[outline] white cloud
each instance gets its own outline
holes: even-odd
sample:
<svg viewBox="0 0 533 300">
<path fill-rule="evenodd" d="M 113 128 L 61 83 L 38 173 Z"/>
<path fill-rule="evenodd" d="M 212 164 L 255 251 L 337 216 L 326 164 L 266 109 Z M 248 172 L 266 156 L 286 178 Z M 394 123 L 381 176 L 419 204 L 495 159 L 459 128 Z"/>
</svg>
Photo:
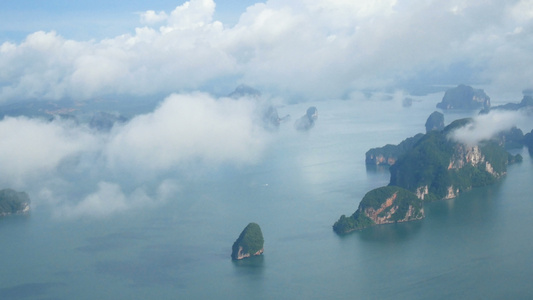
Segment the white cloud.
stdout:
<svg viewBox="0 0 533 300">
<path fill-rule="evenodd" d="M 104 150 L 105 156 L 112 168 L 125 168 L 142 166 L 147 171 L 172 169 L 187 161 L 196 160 L 217 164 L 222 162 L 249 163 L 254 162 L 259 156 L 264 145 L 264 137 L 261 129 L 254 124 L 254 114 L 255 106 L 254 102 L 246 100 L 234 100 L 227 98 L 215 99 L 206 94 L 196 93 L 181 95 L 175 94 L 170 96 L 152 113 L 138 116 L 122 127 L 118 127 L 112 133 L 109 142 Z"/>
<path fill-rule="evenodd" d="M 503 111 L 493 110 L 488 114 L 476 116 L 473 120 L 473 122 L 461 128 L 459 128 L 450 133 L 449 137 L 455 140 L 468 145 L 475 145 L 482 141 L 492 139 L 498 134 L 503 131 L 510 130 L 512 127 L 527 123 L 528 117 L 522 112 L 518 111 Z"/>
<path fill-rule="evenodd" d="M 130 210 L 140 208 L 144 208 L 157 205 L 168 201 L 170 197 L 175 196 L 178 187 L 171 181 L 165 180 L 158 186 L 154 196 L 149 196 L 143 188 L 138 188 L 128 195 L 124 193 L 120 185 L 113 183 L 103 181 L 98 183 L 96 191 L 88 195 L 78 202 L 66 201 L 54 204 L 57 206 L 54 212 L 54 217 L 62 219 L 77 219 L 81 217 L 86 217 L 97 218 L 110 216 Z M 50 198 L 51 195 L 44 195 Z"/>
<path fill-rule="evenodd" d="M 457 1 L 423 0 L 404 2 L 392 0 L 370 1 L 341 1 L 273 0 L 251 6 L 244 12 L 235 27 L 225 27 L 213 17 L 216 7 L 212 0 L 191 0 L 168 12 L 147 11 L 141 14 L 141 23 L 147 26 L 136 28 L 133 34 L 126 33 L 114 38 L 84 42 L 66 39 L 53 32 L 38 32 L 30 35 L 20 44 L 4 43 L 0 48 L 0 101 L 21 98 L 35 98 L 56 99 L 66 97 L 84 99 L 106 94 L 145 95 L 199 89 L 215 82 L 246 82 L 262 89 L 314 98 L 333 98 L 348 94 L 354 90 L 393 88 L 400 82 L 416 77 L 419 71 L 440 72 L 455 64 L 467 64 L 473 72 L 472 79 L 500 89 L 522 90 L 531 86 L 531 72 L 527 69 L 533 50 L 531 1 Z"/>
<path fill-rule="evenodd" d="M 40 120 L 23 118 L 8 118 L 0 121 L 0 139 L 2 143 L 0 150 L 0 163 L 4 172 L 0 173 L 1 182 L 10 186 L 17 186 L 26 185 L 36 178 L 52 175 L 59 165 L 66 159 L 75 157 L 88 152 L 95 151 L 94 146 L 98 146 L 98 139 L 83 130 L 70 128 L 70 124 L 59 122 L 47 122 Z"/>
<path fill-rule="evenodd" d="M 164 11 L 160 11 L 159 14 L 152 10 L 149 10 L 145 12 L 140 14 L 141 22 L 141 23 L 146 24 L 153 25 L 151 24 L 159 23 L 165 21 L 168 17 L 168 16 Z"/>
<path fill-rule="evenodd" d="M 155 111 L 135 117 L 125 124 L 116 126 L 108 133 L 98 132 L 73 122 L 58 120 L 48 121 L 23 117 L 13 118 L 8 117 L 0 121 L 0 163 L 4 171 L 0 173 L 0 186 L 28 191 L 32 196 L 32 203 L 37 206 L 51 206 L 59 218 L 101 217 L 146 207 L 174 198 L 179 191 L 179 185 L 174 177 L 192 177 L 222 165 L 243 165 L 257 162 L 268 142 L 268 137 L 258 122 L 257 112 L 259 105 L 257 101 L 244 98 L 237 100 L 226 98 L 216 99 L 206 93 L 174 94 L 166 98 Z"/>
</svg>

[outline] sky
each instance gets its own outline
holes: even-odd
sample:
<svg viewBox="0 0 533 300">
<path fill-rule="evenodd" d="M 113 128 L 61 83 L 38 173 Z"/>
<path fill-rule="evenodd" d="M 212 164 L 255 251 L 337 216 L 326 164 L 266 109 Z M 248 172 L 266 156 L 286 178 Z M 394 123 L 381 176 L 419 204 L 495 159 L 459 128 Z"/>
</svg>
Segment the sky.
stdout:
<svg viewBox="0 0 533 300">
<path fill-rule="evenodd" d="M 31 100 L 51 102 L 64 99 L 80 102 L 101 99 L 157 98 L 159 105 L 152 111 L 134 116 L 126 123 L 117 125 L 109 132 L 99 132 L 68 119 L 45 120 L 23 117 L 7 117 L 0 121 L 0 164 L 6 172 L 0 172 L 0 186 L 29 191 L 34 206 L 52 206 L 58 218 L 103 217 L 176 199 L 182 184 L 177 173 L 189 174 L 223 165 L 242 166 L 257 163 L 275 136 L 265 131 L 258 120 L 265 105 L 336 99 L 359 101 L 371 92 L 408 96 L 410 86 L 437 85 L 453 86 L 462 83 L 485 89 L 493 102 L 520 102 L 523 90 L 533 88 L 533 0 L 496 1 L 392 0 L 268 0 L 263 2 L 195 0 L 187 1 L 107 1 L 21 0 L 4 3 L 0 12 L 0 104 Z M 492 114 L 476 119 L 477 128 L 487 128 L 483 133 L 469 128 L 457 133 L 457 139 L 477 141 L 517 122 L 517 114 Z M 223 97 L 243 83 L 259 89 L 264 96 L 261 100 L 246 98 L 236 100 Z"/>
<path fill-rule="evenodd" d="M 238 84 L 246 83 L 266 92 L 303 101 L 313 99 L 349 98 L 351 93 L 362 91 L 399 90 L 417 84 L 457 85 L 463 83 L 485 88 L 489 95 L 502 95 L 519 102 L 522 90 L 532 87 L 533 43 L 533 0 L 496 1 L 486 0 L 467 1 L 419 0 L 412 1 L 386 0 L 375 1 L 271 0 L 265 2 L 194 0 L 186 2 L 160 1 L 35 1 L 23 0 L 4 3 L 1 14 L 0 70 L 0 103 L 28 99 L 58 100 L 68 98 L 82 100 L 108 95 L 122 95 L 135 97 L 201 90 L 222 94 Z"/>
<path fill-rule="evenodd" d="M 67 1 L 63 0 L 21 0 L 17 1 L 5 1 L 0 12 L 0 39 L 20 42 L 29 34 L 38 31 L 56 31 L 66 38 L 80 40 L 111 38 L 126 33 L 133 33 L 135 27 L 139 26 L 139 17 L 141 13 L 150 10 L 159 12 L 172 10 L 177 6 L 183 4 L 184 0 L 155 0 L 151 1 L 141 0 L 133 0 L 129 1 L 121 0 L 112 1 L 90 0 Z M 237 22 L 240 15 L 248 6 L 260 2 L 251 0 L 228 0 L 218 2 L 215 14 L 215 18 L 225 24 L 233 25 Z"/>
</svg>

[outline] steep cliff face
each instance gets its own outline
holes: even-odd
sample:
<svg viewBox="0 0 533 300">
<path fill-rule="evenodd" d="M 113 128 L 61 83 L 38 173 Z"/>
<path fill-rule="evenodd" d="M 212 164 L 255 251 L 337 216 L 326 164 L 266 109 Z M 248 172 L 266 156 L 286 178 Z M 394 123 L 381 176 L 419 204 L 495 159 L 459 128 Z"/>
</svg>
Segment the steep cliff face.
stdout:
<svg viewBox="0 0 533 300">
<path fill-rule="evenodd" d="M 470 147 L 463 144 L 456 144 L 454 148 L 454 153 L 447 170 L 454 169 L 458 170 L 462 168 L 468 164 L 474 166 L 474 167 L 485 161 L 485 157 L 481 153 L 479 146 L 474 146 Z"/>
<path fill-rule="evenodd" d="M 391 174 L 390 185 L 397 185 L 412 191 L 419 198 L 427 201 L 454 198 L 463 191 L 476 187 L 490 184 L 505 175 L 508 162 L 519 161 L 521 157 L 509 155 L 496 141 L 486 141 L 474 146 L 470 146 L 451 140 L 447 134 L 455 129 L 447 127 L 441 132 L 429 132 L 409 151 L 403 156 L 390 168 Z M 469 122 L 467 120 L 460 120 L 451 126 L 461 126 Z"/>
<path fill-rule="evenodd" d="M 424 218 L 424 211 L 422 201 L 414 194 L 400 187 L 389 186 L 377 188 L 371 191 L 366 194 L 361 201 L 358 208 L 351 217 L 347 217 L 344 215 L 332 226 L 336 232 L 341 234 L 375 225 L 402 222 L 416 220 Z"/>
</svg>

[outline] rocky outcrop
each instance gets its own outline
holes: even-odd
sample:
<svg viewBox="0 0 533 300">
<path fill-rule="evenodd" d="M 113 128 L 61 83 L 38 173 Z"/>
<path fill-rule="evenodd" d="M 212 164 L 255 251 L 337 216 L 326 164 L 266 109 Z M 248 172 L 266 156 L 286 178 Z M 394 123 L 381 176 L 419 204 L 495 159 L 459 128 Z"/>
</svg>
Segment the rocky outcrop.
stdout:
<svg viewBox="0 0 533 300">
<path fill-rule="evenodd" d="M 530 95 L 524 95 L 524 96 L 520 103 L 509 103 L 502 105 L 492 107 L 488 109 L 484 109 L 479 113 L 482 114 L 486 114 L 494 110 L 515 111 L 531 109 L 533 108 L 533 97 Z"/>
<path fill-rule="evenodd" d="M 229 94 L 228 93 L 228 97 L 235 99 L 238 99 L 243 97 L 256 98 L 260 98 L 261 96 L 261 92 L 247 85 L 243 84 L 242 84 L 238 86 L 237 86 L 235 90 Z"/>
<path fill-rule="evenodd" d="M 110 131 L 116 123 L 122 124 L 128 121 L 128 119 L 120 114 L 105 112 L 96 112 L 92 117 L 89 123 L 89 127 L 96 129 L 100 131 Z"/>
<path fill-rule="evenodd" d="M 390 185 L 400 186 L 412 192 L 419 198 L 425 201 L 454 198 L 462 192 L 477 187 L 491 184 L 506 174 L 507 164 L 518 162 L 522 159 L 520 155 L 511 155 L 500 145 L 496 141 L 490 140 L 481 142 L 476 145 L 467 145 L 453 140 L 453 131 L 472 122 L 467 119 L 460 119 L 453 122 L 441 131 L 430 131 L 411 149 L 399 158 L 394 165 L 390 167 L 391 176 Z"/>
<path fill-rule="evenodd" d="M 389 144 L 382 147 L 373 148 L 369 150 L 365 153 L 365 163 L 368 165 L 386 165 L 391 166 L 395 164 L 398 157 L 402 155 L 411 149 L 414 145 L 417 142 L 425 135 L 421 133 L 411 137 L 403 140 L 400 144 L 396 145 Z"/>
<path fill-rule="evenodd" d="M 525 145 L 525 138 L 522 130 L 516 127 L 512 127 L 511 129 L 503 131 L 497 134 L 497 135 L 494 139 L 498 144 L 508 150 L 513 149 L 520 149 Z"/>
<path fill-rule="evenodd" d="M 529 152 L 533 157 L 533 129 L 532 131 L 524 135 L 524 140 L 523 138 L 524 145 L 528 147 Z"/>
<path fill-rule="evenodd" d="M 371 191 L 366 194 L 361 201 L 357 210 L 352 216 L 348 217 L 344 215 L 332 226 L 337 233 L 342 234 L 376 225 L 410 221 L 424 218 L 424 210 L 422 202 L 415 194 L 402 188 L 394 186 L 387 186 L 378 188 Z"/>
<path fill-rule="evenodd" d="M 435 111 L 428 118 L 425 123 L 426 133 L 435 130 L 439 131 L 443 130 L 445 126 L 444 121 L 444 116 L 442 113 Z"/>
<path fill-rule="evenodd" d="M 456 109 L 470 110 L 477 109 L 490 109 L 490 97 L 486 95 L 482 89 L 474 89 L 470 86 L 467 86 L 462 84 L 454 88 L 447 90 L 441 102 L 437 104 L 437 108 L 445 110 Z"/>
<path fill-rule="evenodd" d="M 245 258 L 262 254 L 264 250 L 264 241 L 261 229 L 258 224 L 254 223 L 249 223 L 246 227 L 241 233 L 238 238 L 234 243 L 232 247 L 232 252 L 231 256 L 233 260 L 239 260 Z"/>
<path fill-rule="evenodd" d="M 264 128 L 268 130 L 276 130 L 279 128 L 280 124 L 289 120 L 290 119 L 290 115 L 286 115 L 283 117 L 279 117 L 278 111 L 274 106 L 270 105 L 263 109 L 262 114 L 262 123 Z"/>
<path fill-rule="evenodd" d="M 28 195 L 24 192 L 17 192 L 11 189 L 4 189 L 0 191 L 0 216 L 4 216 L 12 214 L 23 214 L 29 212 L 30 208 L 30 199 Z"/>
<path fill-rule="evenodd" d="M 297 130 L 302 131 L 306 131 L 312 128 L 314 125 L 318 117 L 318 112 L 317 108 L 313 106 L 308 108 L 305 115 L 300 118 L 295 122 L 294 126 Z"/>
</svg>

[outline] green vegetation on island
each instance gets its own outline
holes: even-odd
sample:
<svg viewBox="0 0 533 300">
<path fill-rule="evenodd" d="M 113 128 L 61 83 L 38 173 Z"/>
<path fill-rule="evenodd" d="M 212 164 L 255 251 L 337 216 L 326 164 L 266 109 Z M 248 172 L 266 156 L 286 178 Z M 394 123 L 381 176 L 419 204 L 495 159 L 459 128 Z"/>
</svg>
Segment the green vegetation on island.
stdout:
<svg viewBox="0 0 533 300">
<path fill-rule="evenodd" d="M 24 192 L 17 192 L 11 189 L 4 189 L 0 191 L 0 216 L 5 216 L 5 215 L 21 213 L 25 213 L 29 211 L 30 200 L 28 195 Z"/>
<path fill-rule="evenodd" d="M 428 133 L 407 153 L 400 158 L 390 169 L 391 175 L 390 185 L 399 186 L 411 191 L 424 200 L 430 200 L 452 198 L 461 192 L 472 188 L 491 184 L 506 173 L 508 163 L 522 160 L 520 156 L 512 156 L 494 141 L 486 141 L 474 146 L 469 146 L 453 140 L 448 137 L 448 133 L 471 122 L 471 119 L 461 119 L 453 122 L 445 128 L 442 132 L 434 131 Z"/>
<path fill-rule="evenodd" d="M 505 150 L 503 141 L 520 139 L 521 131 L 512 130 L 507 133 L 502 133 L 498 139 L 481 141 L 470 145 L 454 140 L 454 131 L 474 122 L 471 118 L 456 120 L 441 130 L 430 130 L 425 134 L 420 134 L 404 141 L 398 146 L 390 145 L 380 148 L 372 149 L 366 153 L 366 160 L 368 164 L 369 157 L 375 159 L 378 150 L 382 157 L 398 155 L 397 159 L 388 161 L 391 175 L 389 185 L 375 189 L 367 193 L 361 201 L 357 210 L 350 216 L 342 215 L 333 226 L 334 231 L 340 234 L 362 229 L 373 225 L 409 221 L 424 218 L 423 202 L 444 199 L 454 198 L 460 193 L 474 188 L 491 184 L 506 174 L 508 164 L 522 161 L 520 154 L 512 155 Z M 522 139 L 525 141 L 532 140 L 533 131 Z"/>
<path fill-rule="evenodd" d="M 249 223 L 234 243 L 232 247 L 232 252 L 231 256 L 233 260 L 238 260 L 243 258 L 262 254 L 263 250 L 264 240 L 260 226 L 256 223 Z"/>
<path fill-rule="evenodd" d="M 424 213 L 422 201 L 413 193 L 400 187 L 394 186 L 385 186 L 369 191 L 362 199 L 357 210 L 351 216 L 347 217 L 343 214 L 340 218 L 333 226 L 334 231 L 340 234 L 343 234 L 375 225 L 380 224 L 392 223 L 410 221 L 424 218 Z"/>
<path fill-rule="evenodd" d="M 388 144 L 382 147 L 373 148 L 367 151 L 365 155 L 365 161 L 367 165 L 393 165 L 399 157 L 411 149 L 425 134 L 420 133 L 404 140 L 397 145 Z"/>
</svg>

